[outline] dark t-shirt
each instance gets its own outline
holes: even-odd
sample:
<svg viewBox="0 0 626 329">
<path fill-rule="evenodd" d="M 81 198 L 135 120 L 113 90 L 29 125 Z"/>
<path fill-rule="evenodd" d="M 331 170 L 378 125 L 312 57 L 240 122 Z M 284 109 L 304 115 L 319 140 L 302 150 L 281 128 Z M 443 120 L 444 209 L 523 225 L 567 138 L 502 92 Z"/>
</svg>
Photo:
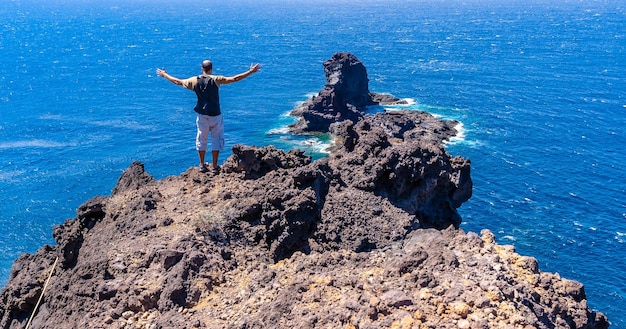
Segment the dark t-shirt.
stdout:
<svg viewBox="0 0 626 329">
<path fill-rule="evenodd" d="M 219 98 L 219 86 L 224 76 L 204 75 L 193 77 L 183 81 L 183 86 L 188 89 L 193 90 L 197 96 L 197 103 L 193 110 L 196 112 L 203 115 L 216 116 L 221 114 Z"/>
</svg>

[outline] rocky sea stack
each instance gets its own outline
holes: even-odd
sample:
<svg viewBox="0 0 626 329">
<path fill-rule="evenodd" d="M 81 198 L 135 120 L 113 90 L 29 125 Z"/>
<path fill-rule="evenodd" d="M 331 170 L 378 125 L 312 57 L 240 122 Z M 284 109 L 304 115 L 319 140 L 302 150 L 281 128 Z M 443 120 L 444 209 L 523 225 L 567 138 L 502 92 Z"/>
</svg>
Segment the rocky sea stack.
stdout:
<svg viewBox="0 0 626 329">
<path fill-rule="evenodd" d="M 302 116 L 300 132 L 328 132 L 335 141 L 329 157 L 314 161 L 302 152 L 236 145 L 219 174 L 205 174 L 192 167 L 180 175 L 156 181 L 137 161 L 124 171 L 110 196 L 97 196 L 80 206 L 75 216 L 53 230 L 56 246 L 45 245 L 33 254 L 24 254 L 14 262 L 10 279 L 0 295 L 0 329 L 24 328 L 34 313 L 30 328 L 483 328 L 608 328 L 607 317 L 588 308 L 583 285 L 539 270 L 535 258 L 518 255 L 512 246 L 497 245 L 491 232 L 467 233 L 459 229 L 460 219 L 456 209 L 471 197 L 470 160 L 448 155 L 443 144 L 456 133 L 453 121 L 439 120 L 426 112 L 400 111 L 367 115 L 362 109 L 372 102 L 363 65 L 351 54 L 336 54 L 324 65 L 330 85 L 295 113 Z M 344 72 L 361 72 L 352 77 Z"/>
<path fill-rule="evenodd" d="M 325 87 L 316 95 L 292 111 L 291 115 L 299 117 L 299 121 L 290 127 L 293 133 L 312 133 L 327 132 L 332 123 L 347 120 L 357 122 L 364 116 L 367 106 L 378 105 L 406 104 L 408 102 L 387 94 L 370 93 L 369 88 L 369 82 L 365 66 L 353 54 L 345 53 L 335 53 L 332 58 L 323 63 L 326 80 Z"/>
</svg>

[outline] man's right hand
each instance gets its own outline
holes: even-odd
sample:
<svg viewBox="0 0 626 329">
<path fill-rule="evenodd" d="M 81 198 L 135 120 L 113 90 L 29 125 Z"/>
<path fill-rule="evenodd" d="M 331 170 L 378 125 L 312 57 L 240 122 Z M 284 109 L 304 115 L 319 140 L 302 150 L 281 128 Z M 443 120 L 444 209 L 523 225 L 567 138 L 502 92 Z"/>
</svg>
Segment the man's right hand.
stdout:
<svg viewBox="0 0 626 329">
<path fill-rule="evenodd" d="M 251 64 L 250 69 L 251 72 L 254 73 L 258 71 L 261 67 L 262 66 L 258 63 L 256 64 Z"/>
</svg>

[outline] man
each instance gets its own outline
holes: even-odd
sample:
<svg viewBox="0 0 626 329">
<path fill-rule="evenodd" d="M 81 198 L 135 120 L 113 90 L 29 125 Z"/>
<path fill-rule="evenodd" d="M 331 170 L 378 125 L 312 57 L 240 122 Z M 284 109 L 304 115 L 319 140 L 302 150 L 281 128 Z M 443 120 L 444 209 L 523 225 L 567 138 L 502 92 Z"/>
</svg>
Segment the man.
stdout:
<svg viewBox="0 0 626 329">
<path fill-rule="evenodd" d="M 218 160 L 219 152 L 224 146 L 224 126 L 220 108 L 219 95 L 219 86 L 239 81 L 247 77 L 256 72 L 260 69 L 260 64 L 255 64 L 251 65 L 249 70 L 234 76 L 227 77 L 218 75 L 212 75 L 212 63 L 209 59 L 202 62 L 202 75 L 192 77 L 183 80 L 170 75 L 163 69 L 157 69 L 155 73 L 173 83 L 184 87 L 195 92 L 197 96 L 197 103 L 193 110 L 197 113 L 196 123 L 197 127 L 196 148 L 198 152 L 200 163 L 200 171 L 205 172 L 209 171 L 205 162 L 205 157 L 208 146 L 208 136 L 211 135 L 212 147 L 212 171 L 215 173 L 219 172 Z"/>
</svg>

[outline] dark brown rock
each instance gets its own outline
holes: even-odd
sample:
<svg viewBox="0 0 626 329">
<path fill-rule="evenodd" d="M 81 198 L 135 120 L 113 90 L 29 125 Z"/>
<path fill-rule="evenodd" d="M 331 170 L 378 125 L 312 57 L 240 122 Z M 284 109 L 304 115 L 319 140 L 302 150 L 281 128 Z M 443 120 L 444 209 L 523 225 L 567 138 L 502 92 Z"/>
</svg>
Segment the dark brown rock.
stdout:
<svg viewBox="0 0 626 329">
<path fill-rule="evenodd" d="M 363 188 L 362 178 L 352 178 L 334 157 L 344 151 L 340 148 L 330 158 L 289 168 L 271 167 L 257 178 L 251 178 L 242 171 L 223 172 L 216 176 L 201 174 L 194 167 L 181 175 L 123 191 L 109 198 L 91 200 L 85 205 L 106 204 L 105 216 L 90 227 L 82 227 L 78 219 L 71 219 L 54 230 L 59 247 L 46 246 L 33 255 L 25 255 L 16 261 L 10 280 L 0 296 L 2 328 L 22 328 L 33 309 L 54 258 L 73 241 L 80 240 L 71 265 L 57 268 L 34 323 L 41 328 L 112 327 L 127 326 L 181 328 L 213 328 L 257 326 L 286 328 L 307 326 L 330 327 L 388 328 L 400 323 L 433 327 L 473 327 L 506 328 L 519 325 L 541 328 L 564 326 L 576 328 L 605 328 L 609 325 L 604 315 L 587 309 L 583 285 L 538 270 L 536 260 L 516 254 L 513 248 L 495 244 L 493 234 L 485 230 L 481 236 L 451 228 L 445 230 L 423 229 L 411 214 L 379 194 L 400 195 L 377 186 Z M 145 195 L 161 195 L 156 209 L 146 209 L 138 205 Z M 257 150 L 258 155 L 273 153 L 277 163 L 284 163 L 292 156 L 277 150 Z M 363 148 L 362 130 L 356 128 L 353 152 L 368 153 Z M 169 225 L 156 225 L 148 231 L 135 230 L 149 222 L 162 223 L 166 218 Z M 406 142 L 399 139 L 382 143 L 392 147 Z M 367 163 L 367 159 L 359 158 L 360 165 Z"/>
<path fill-rule="evenodd" d="M 259 148 L 242 145 L 235 145 L 232 149 L 232 156 L 224 164 L 222 168 L 225 172 L 243 172 L 246 179 L 257 179 L 265 175 L 269 172 L 279 169 L 289 169 L 303 166 L 311 162 L 311 157 L 305 155 L 304 152 L 297 150 L 292 150 L 285 154 L 284 152 L 278 150 L 274 147 L 270 146 L 263 148 Z"/>
<path fill-rule="evenodd" d="M 130 167 L 126 169 L 119 179 L 115 187 L 112 192 L 112 196 L 126 190 L 133 189 L 138 189 L 142 186 L 151 182 L 154 180 L 152 176 L 145 172 L 145 169 L 143 164 L 139 162 L 133 162 Z"/>
<path fill-rule="evenodd" d="M 369 92 L 369 81 L 366 68 L 357 57 L 349 53 L 335 53 L 331 58 L 323 63 L 326 80 L 325 87 L 317 94 L 292 111 L 291 115 L 298 117 L 300 121 L 290 126 L 292 133 L 314 133 L 318 132 L 327 133 L 331 124 L 347 120 L 353 122 L 359 121 L 365 114 L 367 106 L 381 104 L 385 105 L 398 104 L 406 104 L 406 102 L 388 94 L 378 94 Z"/>
<path fill-rule="evenodd" d="M 332 130 L 336 137 L 337 150 L 330 156 L 329 165 L 334 171 L 341 173 L 340 179 L 344 184 L 382 197 L 407 213 L 416 216 L 414 222 L 404 223 L 409 226 L 426 228 L 431 227 L 442 229 L 450 225 L 459 226 L 461 221 L 456 209 L 471 197 L 472 185 L 470 174 L 470 161 L 459 157 L 450 157 L 443 148 L 443 142 L 455 134 L 454 122 L 438 120 L 424 112 L 404 111 L 377 114 L 373 116 L 367 116 L 357 124 L 347 122 L 333 125 Z"/>
</svg>

